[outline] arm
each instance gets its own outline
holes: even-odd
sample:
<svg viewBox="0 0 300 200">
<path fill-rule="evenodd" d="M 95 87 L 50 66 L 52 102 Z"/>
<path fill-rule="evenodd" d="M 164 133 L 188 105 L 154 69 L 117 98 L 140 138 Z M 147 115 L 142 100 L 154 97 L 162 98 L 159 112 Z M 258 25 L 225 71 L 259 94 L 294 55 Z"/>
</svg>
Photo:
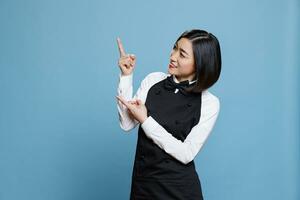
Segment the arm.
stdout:
<svg viewBox="0 0 300 200">
<path fill-rule="evenodd" d="M 121 70 L 121 72 L 119 75 L 119 84 L 117 92 L 119 96 L 120 95 L 125 96 L 126 99 L 131 99 L 132 95 L 132 76 L 136 61 L 136 59 L 135 55 L 131 54 L 126 54 L 122 43 L 120 38 L 117 38 L 118 47 L 119 49 L 120 57 L 118 61 L 118 64 Z M 136 121 L 130 117 L 128 112 L 122 104 L 118 101 L 117 102 L 118 113 L 119 117 L 120 123 L 121 128 L 127 131 L 131 130 L 137 123 L 137 121 Z M 121 75 L 124 74 L 124 76 Z"/>
<path fill-rule="evenodd" d="M 147 89 L 149 84 L 149 76 L 146 76 L 146 77 L 142 82 L 136 93 L 132 99 L 133 92 L 133 88 L 132 84 L 133 80 L 133 74 L 122 76 L 120 73 L 119 78 L 119 84 L 117 92 L 117 94 L 124 97 L 126 101 L 140 99 L 144 104 L 146 97 L 146 95 L 148 91 Z M 121 128 L 126 131 L 130 131 L 131 129 L 135 128 L 138 123 L 139 125 L 139 122 L 130 115 L 128 109 L 119 101 L 117 101 L 118 114 Z"/>
<path fill-rule="evenodd" d="M 150 116 L 141 125 L 146 135 L 156 144 L 167 153 L 169 154 L 184 164 L 186 164 L 192 161 L 200 150 L 203 145 L 211 132 L 213 128 L 219 113 L 220 107 L 220 103 L 217 97 L 213 97 L 208 100 L 202 101 L 201 117 L 198 124 L 193 127 L 184 142 L 178 139 L 173 136 L 168 132 Z"/>
</svg>

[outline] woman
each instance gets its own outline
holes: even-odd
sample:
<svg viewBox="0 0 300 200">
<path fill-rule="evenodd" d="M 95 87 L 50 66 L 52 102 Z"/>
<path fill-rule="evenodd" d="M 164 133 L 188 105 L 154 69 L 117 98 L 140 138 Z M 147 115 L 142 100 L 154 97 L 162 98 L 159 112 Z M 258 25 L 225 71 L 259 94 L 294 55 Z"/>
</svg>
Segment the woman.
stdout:
<svg viewBox="0 0 300 200">
<path fill-rule="evenodd" d="M 132 81 L 136 58 L 134 54 L 126 54 L 119 38 L 117 39 L 120 53 L 120 58 L 118 64 L 121 70 L 119 77 L 118 98 L 117 105 L 121 128 L 127 132 L 139 124 L 137 145 L 133 170 L 130 199 L 138 200 L 142 199 L 155 200 L 202 200 L 203 198 L 200 181 L 193 160 L 203 145 L 211 131 L 219 114 L 220 106 L 219 99 L 207 90 L 219 79 L 221 68 L 221 56 L 219 42 L 214 35 L 203 30 L 196 29 L 183 32 L 175 43 L 171 52 L 168 73 L 160 72 L 154 72 L 147 75 L 142 82 L 133 98 L 133 92 Z"/>
</svg>

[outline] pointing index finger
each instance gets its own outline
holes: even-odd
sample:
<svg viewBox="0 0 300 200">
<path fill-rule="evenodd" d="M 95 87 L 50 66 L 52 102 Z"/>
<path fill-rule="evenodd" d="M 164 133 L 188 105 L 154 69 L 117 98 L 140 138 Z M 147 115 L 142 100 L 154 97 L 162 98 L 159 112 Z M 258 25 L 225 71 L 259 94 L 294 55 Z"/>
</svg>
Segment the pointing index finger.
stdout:
<svg viewBox="0 0 300 200">
<path fill-rule="evenodd" d="M 122 96 L 116 96 L 117 99 L 121 101 L 121 103 L 125 105 L 126 107 L 130 109 L 131 108 L 131 104 L 126 101 Z"/>
<path fill-rule="evenodd" d="M 118 36 L 117 41 L 120 54 L 120 57 L 127 55 L 126 54 L 123 46 L 120 38 Z"/>
</svg>

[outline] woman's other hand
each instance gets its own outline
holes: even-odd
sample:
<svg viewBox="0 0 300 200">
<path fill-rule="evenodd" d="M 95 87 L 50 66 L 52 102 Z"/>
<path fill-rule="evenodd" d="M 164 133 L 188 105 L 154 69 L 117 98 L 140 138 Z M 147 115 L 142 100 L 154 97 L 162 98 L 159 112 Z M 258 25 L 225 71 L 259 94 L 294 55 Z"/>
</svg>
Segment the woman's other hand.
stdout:
<svg viewBox="0 0 300 200">
<path fill-rule="evenodd" d="M 138 121 L 142 124 L 147 118 L 147 109 L 145 105 L 143 104 L 141 100 L 137 100 L 127 101 L 121 96 L 116 96 L 118 100 L 128 108 L 130 114 Z"/>
<path fill-rule="evenodd" d="M 128 75 L 132 73 L 134 69 L 136 61 L 136 56 L 133 54 L 126 54 L 120 38 L 117 38 L 118 47 L 119 49 L 120 57 L 118 61 L 118 66 L 119 66 L 122 73 L 122 75 Z"/>
</svg>

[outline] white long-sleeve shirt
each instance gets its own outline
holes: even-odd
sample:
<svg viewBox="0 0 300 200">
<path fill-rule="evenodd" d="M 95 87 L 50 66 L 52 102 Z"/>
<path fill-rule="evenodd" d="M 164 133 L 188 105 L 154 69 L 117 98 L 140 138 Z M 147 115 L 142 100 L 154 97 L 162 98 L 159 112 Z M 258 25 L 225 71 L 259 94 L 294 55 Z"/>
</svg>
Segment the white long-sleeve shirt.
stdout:
<svg viewBox="0 0 300 200">
<path fill-rule="evenodd" d="M 218 98 L 207 90 L 204 90 L 202 94 L 201 115 L 198 124 L 193 127 L 183 142 L 174 137 L 171 133 L 167 132 L 159 123 L 150 116 L 141 124 L 140 124 L 146 135 L 156 144 L 167 153 L 181 162 L 186 164 L 193 160 L 207 139 L 213 128 L 219 113 L 220 107 L 220 102 Z M 119 83 L 117 91 L 117 94 L 124 97 L 127 101 L 130 100 L 140 99 L 144 103 L 145 103 L 148 91 L 154 84 L 171 75 L 161 72 L 154 72 L 149 74 L 142 80 L 141 84 L 133 98 L 133 74 L 124 76 L 124 75 L 119 74 Z M 138 121 L 130 116 L 126 107 L 119 101 L 117 101 L 118 114 L 121 128 L 126 131 L 130 131 L 140 123 Z M 178 82 L 174 76 L 174 81 Z"/>
</svg>

